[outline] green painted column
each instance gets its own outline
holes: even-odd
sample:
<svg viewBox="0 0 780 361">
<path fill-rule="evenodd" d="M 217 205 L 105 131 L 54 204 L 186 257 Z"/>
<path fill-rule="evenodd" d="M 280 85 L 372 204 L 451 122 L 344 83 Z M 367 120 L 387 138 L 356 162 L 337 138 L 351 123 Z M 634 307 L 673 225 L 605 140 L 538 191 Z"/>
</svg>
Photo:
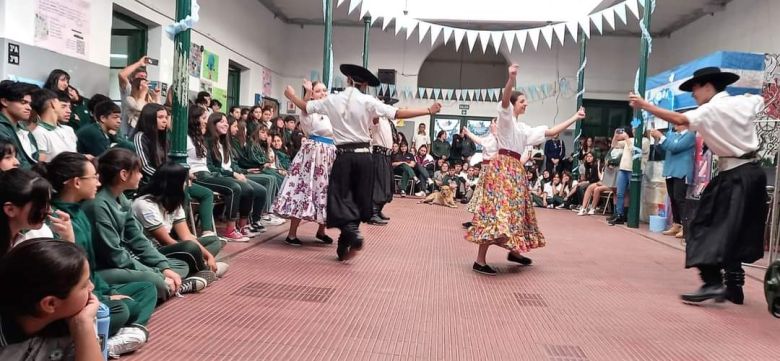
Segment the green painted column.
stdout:
<svg viewBox="0 0 780 361">
<path fill-rule="evenodd" d="M 186 144 L 188 124 L 188 102 L 189 80 L 188 64 L 190 55 L 191 37 L 191 30 L 188 29 L 175 35 L 174 40 L 174 49 L 173 82 L 171 89 L 173 91 L 172 118 L 172 130 L 170 134 L 170 142 L 169 159 L 181 164 L 186 164 L 187 155 L 186 150 Z M 176 0 L 176 20 L 177 22 L 182 20 L 191 14 L 191 0 Z"/>
<path fill-rule="evenodd" d="M 325 0 L 324 40 L 323 63 L 322 81 L 326 86 L 330 84 L 332 56 L 332 43 L 333 21 L 333 0 Z"/>
<path fill-rule="evenodd" d="M 628 216 L 628 228 L 639 228 L 639 219 L 641 199 L 642 163 L 642 158 L 641 156 L 633 160 L 632 173 L 630 183 L 630 202 Z M 645 95 L 646 87 L 647 70 L 649 54 L 650 40 L 642 35 L 640 55 L 639 71 L 637 89 L 638 93 L 643 96 Z M 634 131 L 634 147 L 641 150 L 644 131 L 644 119 L 641 110 L 634 110 L 634 118 L 638 121 L 638 125 Z M 652 9 L 649 1 L 644 7 L 643 20 L 644 29 L 650 29 Z"/>
<path fill-rule="evenodd" d="M 584 94 L 585 68 L 587 60 L 586 53 L 588 39 L 584 32 L 580 32 L 579 39 L 580 48 L 579 59 L 579 66 L 577 75 L 578 81 L 576 103 L 576 109 L 579 110 L 583 105 Z M 579 157 L 582 150 L 580 145 L 580 141 L 582 133 L 582 121 L 576 122 L 574 134 L 575 134 L 574 143 L 575 154 L 574 155 L 572 173 L 575 180 L 579 180 Z"/>
<path fill-rule="evenodd" d="M 369 42 L 369 37 L 371 22 L 371 16 L 367 16 L 363 18 L 364 26 L 364 32 L 363 55 L 363 67 L 368 69 L 368 64 Z"/>
</svg>

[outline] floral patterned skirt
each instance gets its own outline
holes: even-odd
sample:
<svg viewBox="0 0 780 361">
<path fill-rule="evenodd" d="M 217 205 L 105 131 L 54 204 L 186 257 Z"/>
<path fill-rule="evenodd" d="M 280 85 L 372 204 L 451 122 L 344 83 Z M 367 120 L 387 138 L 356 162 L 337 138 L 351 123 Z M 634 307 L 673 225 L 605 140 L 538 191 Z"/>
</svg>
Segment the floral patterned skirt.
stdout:
<svg viewBox="0 0 780 361">
<path fill-rule="evenodd" d="M 483 193 L 476 206 L 476 212 L 473 217 L 472 226 L 467 232 L 466 239 L 471 242 L 479 244 L 495 244 L 515 252 L 527 252 L 532 249 L 545 246 L 546 242 L 538 227 L 532 200 L 529 190 L 524 167 L 520 161 L 507 155 L 500 154 L 490 162 L 481 178 Z"/>
<path fill-rule="evenodd" d="M 469 213 L 477 213 L 477 207 L 483 196 L 483 192 L 484 176 L 486 172 L 487 167 L 489 167 L 489 163 L 483 163 L 480 169 L 479 178 L 477 183 L 473 194 L 466 208 Z"/>
<path fill-rule="evenodd" d="M 282 217 L 292 217 L 321 224 L 325 224 L 326 214 L 327 194 L 329 177 L 336 154 L 336 149 L 334 145 L 308 139 L 303 139 L 301 148 L 291 163 L 287 175 L 284 179 L 277 199 L 273 206 L 273 212 Z"/>
</svg>

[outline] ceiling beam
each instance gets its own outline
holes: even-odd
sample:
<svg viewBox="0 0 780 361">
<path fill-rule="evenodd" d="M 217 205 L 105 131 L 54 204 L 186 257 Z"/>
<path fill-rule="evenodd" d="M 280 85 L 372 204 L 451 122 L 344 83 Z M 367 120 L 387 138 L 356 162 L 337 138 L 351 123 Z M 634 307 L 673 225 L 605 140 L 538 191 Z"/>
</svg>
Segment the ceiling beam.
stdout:
<svg viewBox="0 0 780 361">
<path fill-rule="evenodd" d="M 288 18 L 284 12 L 274 3 L 274 0 L 257 0 L 264 6 L 272 13 L 273 13 L 275 18 L 280 19 L 284 23 L 289 24 L 290 22 Z"/>
</svg>

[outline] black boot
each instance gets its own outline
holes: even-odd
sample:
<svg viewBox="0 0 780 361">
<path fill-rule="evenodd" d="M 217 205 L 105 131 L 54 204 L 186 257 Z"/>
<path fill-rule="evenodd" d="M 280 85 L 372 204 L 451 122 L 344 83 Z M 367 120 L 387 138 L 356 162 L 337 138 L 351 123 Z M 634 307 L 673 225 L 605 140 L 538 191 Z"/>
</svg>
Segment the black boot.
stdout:
<svg viewBox="0 0 780 361">
<path fill-rule="evenodd" d="M 681 295 L 681 299 L 685 302 L 698 303 L 713 299 L 717 302 L 723 302 L 725 299 L 726 290 L 722 282 L 721 266 L 704 265 L 698 267 L 700 271 L 700 278 L 704 281 L 704 285 L 694 292 L 688 293 Z"/>
<path fill-rule="evenodd" d="M 744 284 L 745 279 L 745 275 L 744 271 L 740 268 L 739 270 L 731 271 L 726 271 L 724 274 L 726 289 L 726 299 L 732 303 L 740 305 L 744 303 L 744 294 L 742 288 Z"/>
</svg>

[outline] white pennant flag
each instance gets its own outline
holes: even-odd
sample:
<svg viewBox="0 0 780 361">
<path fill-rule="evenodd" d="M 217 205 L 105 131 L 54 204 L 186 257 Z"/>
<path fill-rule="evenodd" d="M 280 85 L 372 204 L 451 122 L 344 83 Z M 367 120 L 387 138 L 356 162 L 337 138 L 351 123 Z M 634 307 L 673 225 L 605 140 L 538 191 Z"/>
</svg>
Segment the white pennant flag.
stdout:
<svg viewBox="0 0 780 361">
<path fill-rule="evenodd" d="M 559 41 L 562 46 L 565 44 L 566 24 L 565 23 L 561 23 L 553 26 L 553 28 L 557 37 Z"/>
<path fill-rule="evenodd" d="M 438 38 L 442 30 L 442 27 L 438 25 L 433 24 L 430 26 L 431 38 L 431 46 L 433 46 Z"/>
<path fill-rule="evenodd" d="M 381 83 L 380 86 L 380 92 L 381 94 L 385 94 L 388 87 L 388 84 L 384 83 Z"/>
<path fill-rule="evenodd" d="M 441 92 L 441 89 L 437 88 L 433 90 L 434 99 L 438 99 Z"/>
<path fill-rule="evenodd" d="M 530 37 L 532 45 L 533 45 L 535 51 L 537 48 L 538 42 L 539 40 L 540 30 L 539 28 L 535 28 L 533 29 L 529 29 L 528 32 L 528 36 Z"/>
<path fill-rule="evenodd" d="M 634 15 L 637 19 L 640 19 L 640 15 L 637 1 L 635 0 L 627 0 L 625 3 L 628 8 Z"/>
<path fill-rule="evenodd" d="M 469 89 L 469 99 L 472 101 L 476 101 L 476 91 L 473 89 Z"/>
<path fill-rule="evenodd" d="M 371 16 L 370 21 L 370 25 L 373 26 L 374 24 L 381 16 Z"/>
<path fill-rule="evenodd" d="M 548 45 L 548 48 L 551 48 L 552 45 L 553 27 L 548 25 L 542 28 L 541 27 L 541 32 L 544 38 Z"/>
<path fill-rule="evenodd" d="M 473 46 L 475 45 L 478 34 L 478 32 L 476 31 L 466 31 L 467 43 L 468 41 L 469 48 L 469 52 L 473 52 Z"/>
<path fill-rule="evenodd" d="M 620 3 L 612 7 L 614 11 L 614 12 L 617 16 L 623 23 L 623 24 L 627 24 L 626 12 L 625 3 Z"/>
<path fill-rule="evenodd" d="M 418 43 L 421 43 L 427 34 L 431 26 L 431 24 L 426 22 L 419 22 L 418 31 L 418 36 L 419 34 L 418 40 L 419 38 Z"/>
<path fill-rule="evenodd" d="M 597 14 L 590 15 L 590 19 L 598 31 L 599 33 L 603 35 L 603 18 L 601 14 L 597 13 Z"/>
<path fill-rule="evenodd" d="M 362 2 L 360 15 L 361 19 L 367 14 L 370 6 L 370 2 L 375 0 L 363 0 Z"/>
<path fill-rule="evenodd" d="M 396 85 L 390 84 L 389 87 L 388 86 L 390 93 L 388 94 L 392 97 L 396 95 Z"/>
<path fill-rule="evenodd" d="M 485 53 L 490 39 L 490 31 L 478 31 L 480 42 L 482 46 L 483 50 L 483 54 Z"/>
<path fill-rule="evenodd" d="M 424 97 L 424 91 L 426 91 L 422 88 L 418 88 L 418 98 L 421 99 Z"/>
<path fill-rule="evenodd" d="M 503 32 L 499 31 L 494 31 L 492 32 L 491 33 L 491 38 L 496 54 L 498 54 L 500 48 L 503 35 Z"/>
<path fill-rule="evenodd" d="M 337 7 L 341 6 L 341 4 L 345 1 L 343 0 L 338 0 L 337 5 Z"/>
<path fill-rule="evenodd" d="M 382 18 L 383 20 L 382 26 L 382 30 L 385 31 L 387 27 L 393 19 L 393 18 L 389 16 L 386 16 Z"/>
<path fill-rule="evenodd" d="M 578 38 L 578 23 L 574 21 L 570 21 L 565 24 L 566 27 L 572 37 L 574 42 L 576 43 L 579 41 Z"/>
<path fill-rule="evenodd" d="M 396 18 L 395 19 L 395 35 L 397 36 L 402 29 L 405 28 L 406 24 L 406 18 L 404 17 L 398 17 Z"/>
<path fill-rule="evenodd" d="M 612 29 L 613 30 L 615 30 L 615 13 L 612 9 L 608 9 L 603 11 L 599 12 L 603 15 L 604 19 L 609 25 Z"/>
<path fill-rule="evenodd" d="M 447 89 L 447 98 L 448 100 L 452 100 L 453 93 L 453 89 Z"/>
<path fill-rule="evenodd" d="M 487 99 L 487 89 L 481 89 L 480 91 L 481 95 L 481 99 L 484 101 L 488 100 Z"/>
<path fill-rule="evenodd" d="M 461 93 L 462 93 L 460 89 L 456 89 L 455 92 L 456 101 L 457 100 L 461 100 Z"/>
<path fill-rule="evenodd" d="M 526 45 L 526 40 L 528 35 L 528 31 L 524 30 L 520 31 L 516 31 L 515 33 L 522 52 L 524 51 L 525 43 Z"/>
<path fill-rule="evenodd" d="M 348 14 L 351 14 L 357 7 L 363 1 L 361 0 L 350 0 L 350 6 L 349 4 Z"/>
<path fill-rule="evenodd" d="M 503 35 L 504 39 L 510 54 L 512 51 L 515 40 L 516 37 L 515 32 L 511 31 L 505 31 Z"/>
<path fill-rule="evenodd" d="M 456 52 L 459 50 L 459 47 L 466 33 L 466 31 L 462 29 L 457 28 L 453 28 L 453 33 L 455 42 Z"/>
<path fill-rule="evenodd" d="M 588 17 L 584 17 L 586 18 L 581 18 L 578 22 L 584 34 L 585 34 L 587 38 L 590 38 L 590 18 Z"/>
<path fill-rule="evenodd" d="M 406 37 L 407 41 L 409 39 L 412 33 L 413 33 L 419 22 L 418 20 L 410 19 L 407 21 L 406 28 L 407 33 Z"/>
<path fill-rule="evenodd" d="M 446 45 L 451 37 L 453 32 L 453 28 L 447 27 L 443 27 L 443 41 L 444 45 Z"/>
</svg>

